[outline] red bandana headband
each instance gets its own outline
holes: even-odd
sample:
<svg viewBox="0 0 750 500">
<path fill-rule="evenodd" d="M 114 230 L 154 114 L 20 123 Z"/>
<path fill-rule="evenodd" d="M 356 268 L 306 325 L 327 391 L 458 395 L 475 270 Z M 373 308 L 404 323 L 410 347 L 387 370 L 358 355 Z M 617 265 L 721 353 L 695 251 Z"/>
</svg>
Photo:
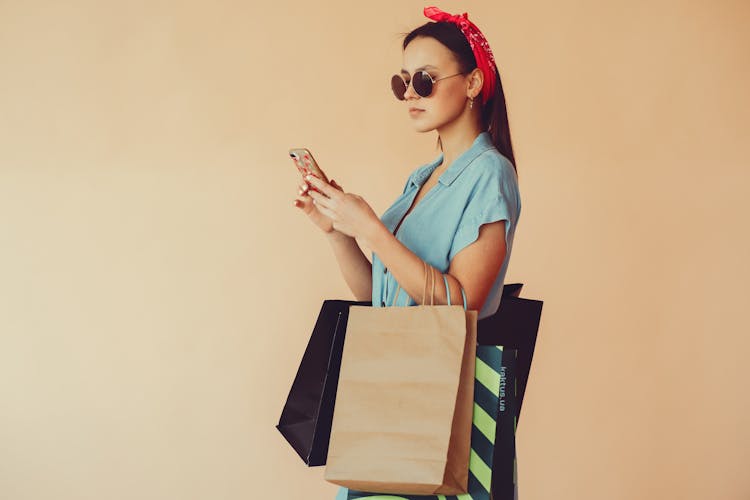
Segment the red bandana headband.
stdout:
<svg viewBox="0 0 750 500">
<path fill-rule="evenodd" d="M 482 102 L 485 103 L 493 96 L 496 84 L 496 66 L 493 54 L 486 39 L 477 26 L 468 20 L 467 13 L 459 15 L 452 15 L 445 12 L 438 8 L 434 7 L 424 7 L 424 15 L 432 20 L 437 21 L 452 22 L 458 26 L 468 41 L 470 45 L 478 66 L 482 72 L 484 77 L 484 82 L 482 90 Z"/>
</svg>

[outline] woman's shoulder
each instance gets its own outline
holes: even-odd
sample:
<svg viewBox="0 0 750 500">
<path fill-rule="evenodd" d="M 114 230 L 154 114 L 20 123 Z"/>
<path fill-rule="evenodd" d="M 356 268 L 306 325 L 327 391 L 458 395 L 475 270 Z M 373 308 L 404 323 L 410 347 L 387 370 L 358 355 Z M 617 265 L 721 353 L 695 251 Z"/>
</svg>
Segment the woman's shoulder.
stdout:
<svg viewBox="0 0 750 500">
<path fill-rule="evenodd" d="M 516 172 L 513 165 L 508 158 L 501 153 L 494 147 L 492 147 L 482 152 L 473 159 L 460 175 L 460 180 L 466 189 L 474 190 L 480 187 L 486 189 L 496 185 L 503 192 L 518 192 L 518 182 Z"/>
<path fill-rule="evenodd" d="M 494 147 L 482 151 L 472 162 L 466 170 L 470 170 L 473 176 L 511 177 L 515 179 L 516 175 L 515 170 L 513 165 L 509 159 Z"/>
</svg>

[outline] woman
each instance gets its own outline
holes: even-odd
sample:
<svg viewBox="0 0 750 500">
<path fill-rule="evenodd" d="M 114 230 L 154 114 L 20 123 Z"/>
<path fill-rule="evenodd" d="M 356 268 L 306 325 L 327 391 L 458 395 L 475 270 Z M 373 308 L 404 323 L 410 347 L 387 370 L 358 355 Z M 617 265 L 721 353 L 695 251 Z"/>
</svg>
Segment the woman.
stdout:
<svg viewBox="0 0 750 500">
<path fill-rule="evenodd" d="M 499 305 L 521 205 L 504 95 L 492 53 L 483 35 L 464 14 L 454 16 L 428 6 L 423 13 L 432 20 L 410 32 L 403 41 L 403 70 L 392 78 L 393 93 L 404 102 L 415 129 L 420 132 L 437 131 L 441 154 L 433 161 L 415 169 L 408 178 L 402 193 L 380 219 L 361 196 L 346 192 L 333 180 L 328 184 L 314 177 L 307 177 L 294 203 L 327 235 L 345 280 L 358 300 L 372 300 L 373 306 L 380 307 L 393 304 L 397 285 L 407 294 L 396 298 L 396 305 L 415 305 L 421 300 L 425 278 L 423 261 L 443 275 L 448 287 L 435 287 L 435 304 L 460 304 L 463 290 L 469 310 L 479 310 L 478 319 L 494 314 Z M 371 263 L 360 249 L 357 238 L 373 251 Z M 337 499 L 347 499 L 347 488 L 340 488 Z"/>
</svg>

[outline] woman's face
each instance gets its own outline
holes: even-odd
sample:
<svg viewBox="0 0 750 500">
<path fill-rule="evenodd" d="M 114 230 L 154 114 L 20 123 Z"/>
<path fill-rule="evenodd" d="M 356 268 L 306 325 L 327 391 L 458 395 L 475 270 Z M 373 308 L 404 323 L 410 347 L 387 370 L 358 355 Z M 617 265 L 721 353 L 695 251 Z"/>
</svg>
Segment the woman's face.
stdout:
<svg viewBox="0 0 750 500">
<path fill-rule="evenodd" d="M 440 128 L 458 118 L 466 110 L 467 96 L 467 82 L 466 75 L 458 75 L 435 82 L 431 96 L 422 97 L 414 91 L 410 81 L 414 72 L 425 69 L 435 80 L 461 72 L 458 63 L 449 49 L 432 37 L 417 37 L 408 44 L 403 53 L 403 66 L 401 74 L 404 79 L 409 85 L 404 96 L 405 108 L 417 131 L 425 132 Z M 411 112 L 410 108 L 416 108 L 423 111 Z"/>
</svg>

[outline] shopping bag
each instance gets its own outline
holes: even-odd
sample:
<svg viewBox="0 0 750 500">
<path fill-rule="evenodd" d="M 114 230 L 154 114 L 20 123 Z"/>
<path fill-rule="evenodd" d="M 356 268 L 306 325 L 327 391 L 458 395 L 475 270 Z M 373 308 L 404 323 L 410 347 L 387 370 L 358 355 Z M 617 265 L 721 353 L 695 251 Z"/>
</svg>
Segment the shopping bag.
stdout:
<svg viewBox="0 0 750 500">
<path fill-rule="evenodd" d="M 491 486 L 489 500 L 514 500 L 517 496 L 516 434 L 518 417 L 519 401 L 517 369 L 518 363 L 518 350 L 503 347 L 499 373 L 500 382 L 498 396 L 498 403 L 495 427 L 495 439 L 493 445 L 493 455 L 491 469 Z M 478 349 L 483 349 L 492 346 L 479 346 Z"/>
<path fill-rule="evenodd" d="M 518 283 L 504 285 L 502 298 L 497 312 L 490 316 L 478 320 L 477 329 L 477 340 L 479 345 L 501 345 L 507 348 L 517 349 L 518 404 L 518 415 L 519 419 L 530 372 L 533 355 L 542 313 L 543 301 L 525 298 L 519 296 L 523 285 Z"/>
<path fill-rule="evenodd" d="M 276 427 L 308 466 L 323 466 L 326 462 L 342 349 L 350 305 L 366 306 L 372 302 L 337 300 L 324 300 L 306 349 Z"/>
<path fill-rule="evenodd" d="M 305 352 L 276 427 L 308 466 L 325 466 L 328 447 L 342 350 L 350 305 L 371 306 L 371 301 L 325 300 L 322 305 Z M 502 301 L 497 312 L 491 316 L 477 321 L 478 345 L 505 345 L 518 349 L 518 415 L 528 379 L 543 302 L 519 297 L 523 283 L 504 284 Z M 506 469 L 493 466 L 493 485 L 500 483 L 494 476 Z M 498 453 L 505 453 L 501 448 L 496 448 Z"/>
<path fill-rule="evenodd" d="M 425 263 L 425 289 L 420 306 L 378 308 L 350 306 L 324 479 L 351 489 L 382 493 L 392 493 L 458 495 L 468 491 L 474 384 L 477 311 L 466 311 L 465 294 L 463 307 L 456 305 L 434 305 L 434 273 L 428 273 Z M 432 297 L 430 305 L 426 304 L 427 276 L 432 277 Z"/>
<path fill-rule="evenodd" d="M 350 488 L 347 493 L 347 500 L 369 499 L 376 500 L 444 500 L 448 499 L 471 500 L 512 500 L 515 486 L 515 391 L 515 365 L 517 353 L 515 349 L 508 349 L 501 346 L 481 345 L 476 348 L 472 425 L 470 441 L 471 449 L 471 457 L 468 468 L 468 492 L 454 496 L 432 495 L 415 495 L 403 492 L 393 493 L 384 498 L 380 493 L 369 490 Z"/>
<path fill-rule="evenodd" d="M 519 297 L 522 284 L 505 284 L 502 298 L 497 313 L 478 321 L 478 342 L 480 350 L 483 346 L 502 345 L 506 352 L 513 348 L 514 356 L 503 356 L 501 379 L 506 378 L 506 383 L 500 392 L 500 398 L 505 398 L 505 404 L 499 404 L 496 425 L 496 440 L 494 446 L 490 500 L 512 500 L 518 498 L 517 464 L 515 437 L 523 398 L 528 379 L 539 326 L 543 302 Z"/>
</svg>

